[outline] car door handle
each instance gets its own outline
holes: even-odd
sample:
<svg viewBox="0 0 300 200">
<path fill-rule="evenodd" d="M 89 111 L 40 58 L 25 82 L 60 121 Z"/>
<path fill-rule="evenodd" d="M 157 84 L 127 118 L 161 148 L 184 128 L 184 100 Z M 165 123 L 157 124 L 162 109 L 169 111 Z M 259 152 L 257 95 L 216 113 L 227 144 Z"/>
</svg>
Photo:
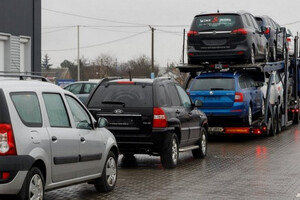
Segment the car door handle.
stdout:
<svg viewBox="0 0 300 200">
<path fill-rule="evenodd" d="M 81 142 L 85 142 L 85 138 L 83 137 L 81 137 L 80 140 Z"/>
<path fill-rule="evenodd" d="M 180 111 L 178 110 L 176 110 L 176 114 L 180 114 Z"/>
<path fill-rule="evenodd" d="M 58 140 L 56 136 L 52 136 L 52 141 L 55 142 Z"/>
</svg>

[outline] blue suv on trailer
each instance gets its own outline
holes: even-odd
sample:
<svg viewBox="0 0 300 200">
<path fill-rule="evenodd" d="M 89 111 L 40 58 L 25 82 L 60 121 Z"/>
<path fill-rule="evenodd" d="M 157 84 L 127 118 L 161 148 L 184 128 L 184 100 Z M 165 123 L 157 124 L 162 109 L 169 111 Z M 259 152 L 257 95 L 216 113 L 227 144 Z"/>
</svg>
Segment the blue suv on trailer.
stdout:
<svg viewBox="0 0 300 200">
<path fill-rule="evenodd" d="M 208 73 L 203 73 L 195 77 L 188 89 L 190 96 L 193 101 L 198 100 L 202 101 L 202 107 L 200 108 L 207 116 L 211 126 L 250 126 L 252 123 L 254 118 L 265 111 L 264 110 L 263 94 L 259 87 L 260 85 L 248 74 L 241 72 L 206 72 Z M 240 123 L 236 123 L 238 119 Z"/>
</svg>

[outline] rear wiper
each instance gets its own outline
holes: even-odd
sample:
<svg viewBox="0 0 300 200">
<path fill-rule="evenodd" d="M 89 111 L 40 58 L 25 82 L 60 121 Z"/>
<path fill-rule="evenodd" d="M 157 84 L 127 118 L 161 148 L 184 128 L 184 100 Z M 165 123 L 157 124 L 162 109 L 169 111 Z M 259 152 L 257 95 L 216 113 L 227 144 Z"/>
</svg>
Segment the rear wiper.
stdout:
<svg viewBox="0 0 300 200">
<path fill-rule="evenodd" d="M 209 90 L 226 90 L 223 88 L 212 88 Z"/>
<path fill-rule="evenodd" d="M 100 103 L 105 104 L 112 104 L 123 105 L 123 107 L 125 107 L 125 103 L 124 102 L 112 101 L 103 101 Z"/>
</svg>

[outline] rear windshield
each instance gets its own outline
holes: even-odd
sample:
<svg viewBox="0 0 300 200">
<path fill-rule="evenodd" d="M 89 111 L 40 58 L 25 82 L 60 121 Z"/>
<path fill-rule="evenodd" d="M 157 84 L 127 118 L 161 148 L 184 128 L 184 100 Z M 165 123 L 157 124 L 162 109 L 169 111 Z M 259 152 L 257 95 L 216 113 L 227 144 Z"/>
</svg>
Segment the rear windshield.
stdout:
<svg viewBox="0 0 300 200">
<path fill-rule="evenodd" d="M 221 15 L 215 14 L 217 15 L 205 15 L 197 16 L 195 17 L 191 27 L 191 30 L 198 31 L 227 31 L 237 29 L 237 28 L 241 28 L 241 20 L 239 15 Z"/>
<path fill-rule="evenodd" d="M 198 79 L 195 79 L 192 85 L 191 91 L 206 90 L 235 90 L 235 82 L 233 78 L 202 78 Z"/>
<path fill-rule="evenodd" d="M 263 24 L 264 26 L 262 18 L 257 17 L 255 18 L 260 28 Z"/>
<path fill-rule="evenodd" d="M 93 96 L 88 106 L 89 108 L 110 107 L 114 106 L 127 107 L 153 107 L 152 94 L 152 85 L 148 84 L 149 85 L 141 84 L 123 84 L 112 83 L 108 84 L 104 84 L 99 87 Z"/>
</svg>

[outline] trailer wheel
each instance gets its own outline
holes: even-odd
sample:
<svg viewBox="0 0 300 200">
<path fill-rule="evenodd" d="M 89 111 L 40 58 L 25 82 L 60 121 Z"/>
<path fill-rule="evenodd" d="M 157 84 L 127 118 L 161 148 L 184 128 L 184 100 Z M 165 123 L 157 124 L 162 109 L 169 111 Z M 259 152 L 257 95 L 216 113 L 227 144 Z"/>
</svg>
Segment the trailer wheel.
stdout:
<svg viewBox="0 0 300 200">
<path fill-rule="evenodd" d="M 271 52 L 272 56 L 272 61 L 274 61 L 274 63 L 277 59 L 277 47 L 275 42 L 274 45 L 272 48 L 272 54 Z"/>
<path fill-rule="evenodd" d="M 277 133 L 280 133 L 282 130 L 282 116 L 280 115 L 282 115 L 280 107 L 278 107 L 277 116 Z"/>
<path fill-rule="evenodd" d="M 277 133 L 277 125 L 278 121 L 277 123 L 276 110 L 276 106 L 274 110 L 273 117 L 270 112 L 269 114 L 268 122 L 268 124 L 270 119 L 271 125 L 269 129 L 269 135 L 271 136 L 275 136 Z"/>
<path fill-rule="evenodd" d="M 293 124 L 299 124 L 299 113 L 300 112 L 294 114 Z"/>
</svg>

